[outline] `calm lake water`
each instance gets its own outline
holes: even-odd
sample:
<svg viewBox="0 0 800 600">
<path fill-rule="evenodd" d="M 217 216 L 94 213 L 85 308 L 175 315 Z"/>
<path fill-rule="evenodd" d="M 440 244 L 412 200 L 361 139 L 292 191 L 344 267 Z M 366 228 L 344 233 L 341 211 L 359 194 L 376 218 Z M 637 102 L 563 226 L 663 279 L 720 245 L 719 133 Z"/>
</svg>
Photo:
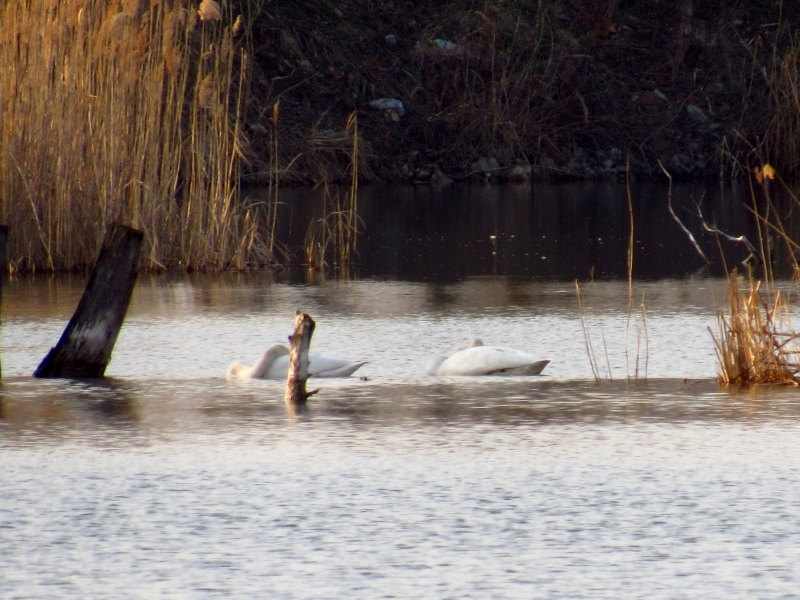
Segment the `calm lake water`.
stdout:
<svg viewBox="0 0 800 600">
<path fill-rule="evenodd" d="M 708 232 L 702 222 L 734 237 L 745 235 L 756 247 L 760 243 L 752 207 L 767 215 L 763 190 L 740 185 L 731 186 L 676 184 L 672 192 L 672 209 L 711 262 L 708 267 L 668 209 L 669 191 L 666 185 L 639 182 L 631 187 L 630 205 L 624 183 L 591 183 L 523 185 L 365 186 L 358 195 L 362 231 L 358 243 L 360 256 L 355 270 L 362 276 L 421 281 L 453 282 L 472 276 L 487 275 L 554 280 L 628 279 L 627 253 L 630 239 L 632 208 L 635 258 L 633 266 L 634 279 L 683 278 L 704 269 L 714 276 L 723 276 L 750 253 L 745 245 Z M 287 189 L 281 197 L 279 237 L 287 242 L 288 254 L 296 260 L 301 258 L 309 222 L 317 222 L 333 210 L 322 203 L 322 190 Z M 783 229 L 800 240 L 800 211 L 791 197 L 777 189 L 771 196 L 770 215 L 779 215 Z M 785 247 L 774 239 L 770 241 L 777 272 L 791 277 Z M 247 195 L 266 203 L 269 199 L 264 190 L 253 189 Z"/>
<path fill-rule="evenodd" d="M 723 390 L 715 384 L 716 362 L 711 334 L 725 291 L 725 280 L 676 278 L 634 282 L 634 312 L 628 314 L 628 282 L 611 280 L 580 283 L 587 309 L 581 313 L 569 274 L 541 277 L 477 272 L 493 260 L 461 263 L 464 271 L 445 279 L 409 266 L 404 277 L 382 270 L 396 255 L 362 269 L 370 278 L 309 285 L 282 282 L 265 275 L 148 278 L 139 281 L 105 381 L 32 380 L 30 374 L 59 337 L 86 284 L 81 277 L 15 279 L 4 286 L 0 402 L 0 598 L 379 598 L 568 598 L 795 597 L 800 586 L 800 394 L 794 389 Z M 370 361 L 353 378 L 322 381 L 306 415 L 286 414 L 280 381 L 226 382 L 223 373 L 232 360 L 254 363 L 268 345 L 285 340 L 298 307 L 318 320 L 312 348 L 320 353 Z M 553 361 L 539 378 L 436 378 L 423 375 L 430 356 L 461 348 L 472 337 L 537 353 Z M 589 337 L 601 380 L 594 378 L 585 337 Z"/>
</svg>

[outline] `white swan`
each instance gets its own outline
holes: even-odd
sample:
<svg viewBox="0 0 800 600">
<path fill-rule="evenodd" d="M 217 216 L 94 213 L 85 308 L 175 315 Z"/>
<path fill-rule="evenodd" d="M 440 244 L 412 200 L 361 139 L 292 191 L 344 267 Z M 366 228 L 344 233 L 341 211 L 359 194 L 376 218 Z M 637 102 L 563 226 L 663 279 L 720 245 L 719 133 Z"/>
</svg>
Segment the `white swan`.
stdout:
<svg viewBox="0 0 800 600">
<path fill-rule="evenodd" d="M 244 379 L 266 379 L 283 380 L 287 378 L 289 363 L 289 351 L 284 345 L 276 344 L 269 348 L 256 365 L 252 367 L 240 362 L 235 362 L 228 367 L 226 374 L 227 380 Z M 331 357 L 310 353 L 308 371 L 310 377 L 346 377 L 350 375 L 366 363 Z"/>
<path fill-rule="evenodd" d="M 474 376 L 489 375 L 524 376 L 533 375 L 539 375 L 550 361 L 522 351 L 511 348 L 492 346 L 484 346 L 480 339 L 474 339 L 467 348 L 456 353 L 449 357 L 443 356 L 436 357 L 429 365 L 427 371 L 428 375 Z"/>
</svg>

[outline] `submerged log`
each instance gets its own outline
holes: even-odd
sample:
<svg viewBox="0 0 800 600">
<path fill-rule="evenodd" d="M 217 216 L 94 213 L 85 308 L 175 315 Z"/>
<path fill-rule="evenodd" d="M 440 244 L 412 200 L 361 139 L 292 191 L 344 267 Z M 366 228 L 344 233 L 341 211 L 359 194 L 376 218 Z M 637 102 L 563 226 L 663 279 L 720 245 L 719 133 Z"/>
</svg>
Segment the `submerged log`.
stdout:
<svg viewBox="0 0 800 600">
<path fill-rule="evenodd" d="M 8 227 L 4 225 L 0 225 L 0 303 L 2 298 L 2 292 L 3 282 L 7 269 L 7 251 Z"/>
<path fill-rule="evenodd" d="M 106 234 L 97 262 L 74 314 L 56 346 L 51 349 L 34 373 L 34 377 L 47 378 L 95 378 L 103 376 L 127 310 L 137 275 L 137 266 L 143 238 L 143 232 L 114 223 Z"/>
<path fill-rule="evenodd" d="M 308 378 L 309 352 L 311 339 L 316 324 L 309 315 L 301 313 L 298 309 L 295 316 L 295 328 L 294 333 L 290 338 L 290 350 L 289 365 L 285 395 L 285 403 L 290 407 L 299 407 L 305 405 L 309 397 L 319 391 L 306 392 L 306 382 Z"/>
</svg>

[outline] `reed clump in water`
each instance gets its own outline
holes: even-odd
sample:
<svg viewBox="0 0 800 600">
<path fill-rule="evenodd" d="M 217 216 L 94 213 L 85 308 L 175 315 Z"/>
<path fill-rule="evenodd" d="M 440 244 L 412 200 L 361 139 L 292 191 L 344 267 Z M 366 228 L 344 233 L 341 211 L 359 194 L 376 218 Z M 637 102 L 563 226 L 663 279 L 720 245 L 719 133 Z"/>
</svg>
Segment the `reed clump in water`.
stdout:
<svg viewBox="0 0 800 600">
<path fill-rule="evenodd" d="M 731 273 L 727 292 L 728 314 L 720 312 L 718 316 L 719 338 L 712 333 L 720 368 L 719 383 L 744 386 L 762 383 L 800 385 L 800 334 L 793 329 L 787 296 L 779 291 L 774 291 L 774 259 L 779 249 L 778 241 L 785 246 L 795 273 L 799 273 L 797 258 L 798 245 L 792 236 L 792 230 L 786 228 L 786 217 L 781 218 L 779 208 L 772 200 L 771 183 L 777 180 L 789 194 L 795 207 L 800 202 L 772 165 L 765 164 L 753 170 L 754 177 L 751 181 L 752 211 L 756 218 L 758 237 L 757 250 L 748 243 L 752 253 L 744 263 L 750 265 L 749 261 L 755 254 L 757 263 L 763 271 L 764 283 L 755 280 L 751 271 L 747 287 L 743 288 L 736 270 Z M 760 210 L 756 191 L 759 187 L 764 197 L 766 207 Z M 763 291 L 765 284 L 769 293 Z"/>
<path fill-rule="evenodd" d="M 729 278 L 728 299 L 728 315 L 721 311 L 718 317 L 719 338 L 712 332 L 720 367 L 719 383 L 743 386 L 754 384 L 772 383 L 798 385 L 800 381 L 800 335 L 792 330 L 785 296 L 777 291 L 771 304 L 765 300 L 761 290 L 761 283 L 750 279 L 746 289 L 740 289 L 738 274 L 734 271 Z"/>
<path fill-rule="evenodd" d="M 0 219 L 10 227 L 9 260 L 16 270 L 78 270 L 92 263 L 107 226 L 115 220 L 145 231 L 143 260 L 148 268 L 218 269 L 247 266 L 266 261 L 270 252 L 254 211 L 241 201 L 238 188 L 239 170 L 248 145 L 239 123 L 247 87 L 247 55 L 240 43 L 244 26 L 223 3 L 205 0 L 198 6 L 185 0 L 104 2 L 85 0 L 35 0 L 4 3 L 0 16 L 0 61 L 5 66 L 0 76 Z"/>
<path fill-rule="evenodd" d="M 357 249 L 357 239 L 359 226 L 358 207 L 358 168 L 360 157 L 360 145 L 357 116 L 355 112 L 349 116 L 341 137 L 349 141 L 350 165 L 350 185 L 345 193 L 341 194 L 338 188 L 332 192 L 331 187 L 325 178 L 318 186 L 323 190 L 322 216 L 311 223 L 306 233 L 305 248 L 306 265 L 311 272 L 323 272 L 328 249 L 332 247 L 334 264 L 338 269 L 339 275 L 345 278 L 349 277 Z"/>
<path fill-rule="evenodd" d="M 635 237 L 635 222 L 629 175 L 626 179 L 629 223 L 629 240 L 627 256 L 628 296 L 627 318 L 625 329 L 625 335 L 624 354 L 628 380 L 639 381 L 641 373 L 646 383 L 649 360 L 649 336 L 644 293 L 638 309 L 638 315 L 635 311 L 633 284 Z M 576 280 L 576 290 L 585 345 L 593 375 L 597 383 L 601 380 L 599 367 L 586 318 L 586 307 L 579 283 Z M 632 321 L 635 325 L 636 347 L 633 378 L 630 371 L 631 365 L 629 353 L 629 344 Z M 608 380 L 613 380 L 610 359 L 602 319 L 599 322 L 606 362 Z M 630 161 L 627 160 L 627 172 L 630 173 Z"/>
</svg>

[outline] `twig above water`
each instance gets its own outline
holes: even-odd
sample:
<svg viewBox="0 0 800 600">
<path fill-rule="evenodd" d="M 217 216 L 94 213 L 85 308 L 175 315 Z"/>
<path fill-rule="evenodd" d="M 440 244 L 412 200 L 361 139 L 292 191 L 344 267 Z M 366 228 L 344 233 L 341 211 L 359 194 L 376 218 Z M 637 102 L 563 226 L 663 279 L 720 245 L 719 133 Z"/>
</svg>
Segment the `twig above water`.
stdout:
<svg viewBox="0 0 800 600">
<path fill-rule="evenodd" d="M 710 225 L 705 219 L 699 202 L 695 202 L 696 211 L 696 215 L 700 220 L 704 230 L 715 235 L 721 236 L 731 242 L 744 244 L 750 253 L 750 255 L 742 262 L 747 263 L 752 257 L 756 260 L 760 262 L 759 253 L 746 236 L 742 235 L 737 237 L 726 233 L 714 225 Z"/>
<path fill-rule="evenodd" d="M 575 284 L 578 303 L 580 311 L 580 317 L 583 330 L 586 349 L 593 375 L 596 382 L 600 382 L 599 370 L 597 366 L 597 362 L 587 327 L 585 316 L 585 306 L 578 281 L 576 280 Z"/>
<path fill-rule="evenodd" d="M 670 173 L 665 168 L 660 160 L 658 162 L 659 166 L 668 179 L 669 183 L 668 194 L 668 210 L 675 221 L 687 236 L 697 252 L 707 265 L 711 264 L 711 262 L 701 248 L 693 235 L 679 218 L 673 209 L 672 204 L 672 178 Z"/>
</svg>

